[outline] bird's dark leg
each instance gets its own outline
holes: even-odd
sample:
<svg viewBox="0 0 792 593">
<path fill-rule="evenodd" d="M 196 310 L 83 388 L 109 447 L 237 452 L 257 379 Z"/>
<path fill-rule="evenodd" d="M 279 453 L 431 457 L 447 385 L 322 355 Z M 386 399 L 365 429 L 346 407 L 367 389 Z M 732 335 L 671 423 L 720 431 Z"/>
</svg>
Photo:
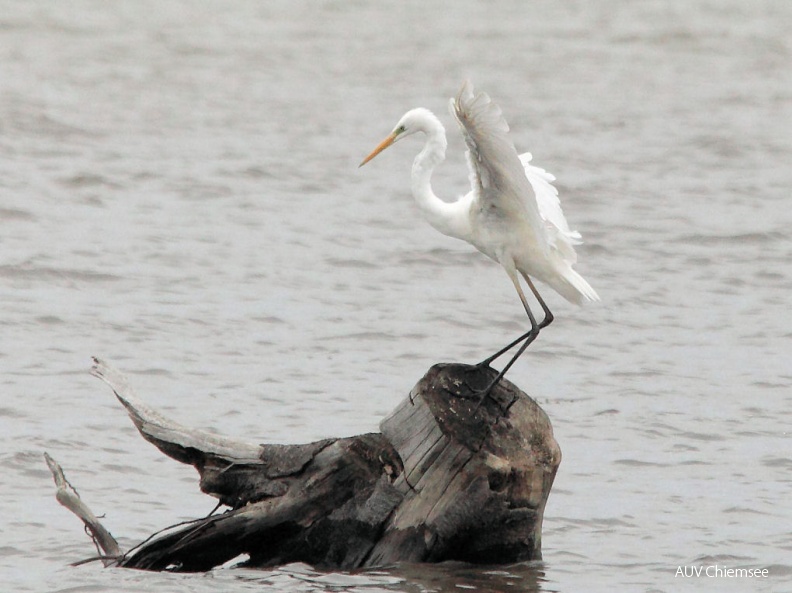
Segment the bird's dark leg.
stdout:
<svg viewBox="0 0 792 593">
<path fill-rule="evenodd" d="M 495 360 L 510 350 L 516 345 L 520 343 L 529 337 L 533 331 L 533 328 L 527 332 L 516 339 L 489 357 L 480 362 L 476 366 L 480 367 L 485 366 L 489 366 Z"/>
<path fill-rule="evenodd" d="M 541 297 L 538 291 L 530 278 L 523 272 L 522 275 L 532 292 L 542 308 L 544 313 L 544 319 L 539 324 L 539 329 L 546 327 L 552 323 L 554 319 L 554 316 L 546 304 Z"/>
<path fill-rule="evenodd" d="M 540 330 L 549 325 L 554 320 L 554 316 L 539 294 L 535 286 L 528 276 L 523 273 L 522 275 L 542 308 L 544 313 L 544 317 L 542 321 L 538 323 L 538 329 Z M 527 340 L 534 332 L 533 325 L 531 329 L 489 357 L 477 364 L 477 367 L 488 366 L 495 360 L 518 344 Z M 520 289 L 518 289 L 525 308 L 530 320 L 532 315 L 523 295 Z"/>
<path fill-rule="evenodd" d="M 487 388 L 483 392 L 483 396 L 486 397 L 492 389 L 500 380 L 534 340 L 539 336 L 540 326 L 536 321 L 529 309 L 529 317 L 532 324 L 532 328 L 525 336 L 525 340 L 516 353 L 503 368 Z"/>
<path fill-rule="evenodd" d="M 513 282 L 523 304 L 531 324 L 531 329 L 516 340 L 492 356 L 477 365 L 479 367 L 487 365 L 501 355 L 522 341 L 522 344 L 516 353 L 494 379 L 481 393 L 481 399 L 478 405 L 488 396 L 492 389 L 500 380 L 534 340 L 538 337 L 540 330 L 550 324 L 553 319 L 552 313 L 540 297 L 535 287 L 528 277 L 523 274 L 535 296 L 543 309 L 545 316 L 541 323 L 537 322 L 529 306 L 516 275 L 509 274 Z"/>
</svg>

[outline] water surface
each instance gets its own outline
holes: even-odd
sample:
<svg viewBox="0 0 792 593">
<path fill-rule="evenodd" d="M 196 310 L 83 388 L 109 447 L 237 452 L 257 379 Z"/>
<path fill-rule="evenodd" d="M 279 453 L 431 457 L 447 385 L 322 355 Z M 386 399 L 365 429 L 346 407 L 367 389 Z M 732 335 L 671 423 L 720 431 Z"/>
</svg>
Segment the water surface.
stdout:
<svg viewBox="0 0 792 593">
<path fill-rule="evenodd" d="M 0 510 L 0 573 L 9 590 L 20 591 L 374 591 L 519 590 L 562 591 L 790 590 L 792 442 L 790 291 L 792 154 L 792 6 L 782 2 L 541 2 L 369 3 L 106 3 L 5 2 L 0 13 L 0 294 L 2 338 L 0 345 Z M 439 235 L 422 221 L 409 195 L 408 172 L 419 143 L 403 142 L 359 171 L 356 165 L 411 106 L 429 107 L 449 125 L 449 161 L 435 176 L 436 193 L 451 199 L 468 190 L 462 143 L 445 106 L 467 76 L 505 110 L 516 145 L 556 175 L 569 223 L 583 233 L 579 268 L 604 301 L 580 310 L 545 292 L 557 319 L 509 375 L 539 401 L 551 417 L 564 457 L 544 518 L 544 562 L 507 567 L 405 566 L 353 574 L 323 573 L 298 564 L 269 572 L 221 568 L 204 575 L 173 575 L 67 566 L 93 552 L 77 520 L 57 505 L 42 453 L 48 450 L 126 548 L 166 525 L 210 512 L 214 501 L 198 492 L 195 471 L 165 458 L 138 436 L 107 387 L 87 375 L 91 355 L 101 356 L 127 372 L 142 398 L 187 424 L 264 442 L 300 442 L 372 431 L 434 361 L 478 361 L 525 328 L 524 314 L 505 273 L 466 245 Z M 678 566 L 711 565 L 770 569 L 766 581 L 675 578 Z"/>
</svg>

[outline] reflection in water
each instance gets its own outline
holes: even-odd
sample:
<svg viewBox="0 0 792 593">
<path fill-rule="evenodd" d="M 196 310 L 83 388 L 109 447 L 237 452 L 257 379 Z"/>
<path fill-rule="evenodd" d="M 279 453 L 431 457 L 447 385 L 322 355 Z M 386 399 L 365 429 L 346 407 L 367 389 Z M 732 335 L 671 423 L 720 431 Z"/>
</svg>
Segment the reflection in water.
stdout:
<svg viewBox="0 0 792 593">
<path fill-rule="evenodd" d="M 416 591 L 424 592 L 457 592 L 466 590 L 487 591 L 524 591 L 529 593 L 550 590 L 540 587 L 545 580 L 543 562 L 530 562 L 498 567 L 485 567 L 451 562 L 434 565 L 419 564 L 403 565 L 393 569 L 391 574 L 402 576 L 406 582 L 416 587 Z"/>
<path fill-rule="evenodd" d="M 542 586 L 545 581 L 543 562 L 533 562 L 495 567 L 486 567 L 453 562 L 437 564 L 402 564 L 394 567 L 350 572 L 323 572 L 302 564 L 290 564 L 274 571 L 235 570 L 234 579 L 269 586 L 281 591 L 356 591 L 368 593 L 386 593 L 394 591 L 402 591 L 406 593 L 456 593 L 467 590 L 492 592 L 515 591 L 530 593 L 555 590 Z"/>
</svg>

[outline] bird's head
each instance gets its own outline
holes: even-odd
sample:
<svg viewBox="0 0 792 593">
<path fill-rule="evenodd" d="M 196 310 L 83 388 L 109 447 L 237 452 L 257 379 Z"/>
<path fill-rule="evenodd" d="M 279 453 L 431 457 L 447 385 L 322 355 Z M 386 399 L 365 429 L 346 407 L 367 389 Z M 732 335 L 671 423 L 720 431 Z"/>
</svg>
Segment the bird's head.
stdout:
<svg viewBox="0 0 792 593">
<path fill-rule="evenodd" d="M 367 163 L 384 150 L 396 142 L 406 137 L 419 132 L 427 133 L 438 125 L 442 126 L 435 116 L 428 110 L 424 108 L 417 108 L 409 111 L 403 115 L 389 135 L 360 163 L 359 167 Z"/>
</svg>

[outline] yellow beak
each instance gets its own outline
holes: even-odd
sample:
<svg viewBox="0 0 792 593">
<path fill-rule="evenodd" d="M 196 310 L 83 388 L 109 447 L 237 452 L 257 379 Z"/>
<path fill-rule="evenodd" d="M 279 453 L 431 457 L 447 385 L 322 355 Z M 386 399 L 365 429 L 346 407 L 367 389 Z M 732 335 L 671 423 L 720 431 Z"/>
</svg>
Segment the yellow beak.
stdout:
<svg viewBox="0 0 792 593">
<path fill-rule="evenodd" d="M 392 133 L 379 144 L 360 164 L 359 167 L 361 167 L 367 163 L 371 160 L 381 152 L 393 144 L 395 140 L 397 135 L 396 133 Z"/>
</svg>

